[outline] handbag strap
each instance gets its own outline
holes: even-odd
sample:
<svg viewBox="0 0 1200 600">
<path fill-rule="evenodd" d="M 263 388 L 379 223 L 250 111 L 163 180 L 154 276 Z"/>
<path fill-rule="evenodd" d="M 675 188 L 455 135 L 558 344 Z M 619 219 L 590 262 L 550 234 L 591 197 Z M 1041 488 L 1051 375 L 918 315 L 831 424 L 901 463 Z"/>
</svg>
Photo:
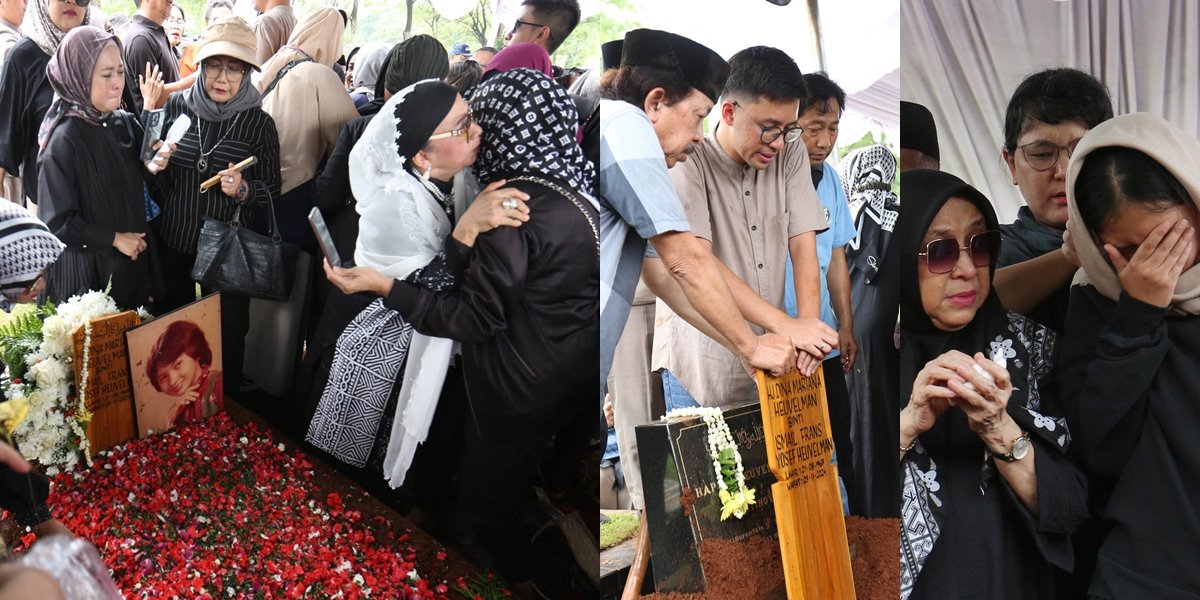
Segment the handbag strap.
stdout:
<svg viewBox="0 0 1200 600">
<path fill-rule="evenodd" d="M 275 88 L 281 80 L 291 69 L 300 64 L 307 62 L 313 62 L 313 59 L 306 55 L 303 57 L 288 63 L 278 72 L 270 84 L 265 88 L 261 94 L 262 98 L 265 99 Z"/>
<path fill-rule="evenodd" d="M 273 241 L 277 242 L 281 240 L 273 203 L 273 199 L 269 188 L 264 182 L 256 181 L 251 184 L 261 188 L 265 193 L 267 197 L 267 203 L 270 224 L 269 235 Z M 236 204 L 235 212 L 227 224 L 232 227 L 237 228 L 241 226 L 241 211 L 245 203 Z"/>
</svg>

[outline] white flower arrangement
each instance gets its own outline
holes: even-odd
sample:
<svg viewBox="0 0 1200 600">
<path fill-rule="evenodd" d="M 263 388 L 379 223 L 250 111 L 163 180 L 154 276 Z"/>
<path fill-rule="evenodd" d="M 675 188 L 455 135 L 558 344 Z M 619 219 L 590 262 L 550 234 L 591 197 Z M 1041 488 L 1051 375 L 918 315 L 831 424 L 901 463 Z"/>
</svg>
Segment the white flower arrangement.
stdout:
<svg viewBox="0 0 1200 600">
<path fill-rule="evenodd" d="M 42 314 L 47 316 L 41 324 L 40 341 L 24 354 L 24 378 L 13 378 L 13 364 L 8 364 L 0 378 L 0 385 L 8 399 L 24 398 L 29 402 L 29 415 L 14 432 L 14 437 L 26 457 L 40 463 L 49 475 L 71 470 L 79 464 L 81 455 L 88 465 L 92 464 L 85 428 L 92 416 L 86 408 L 91 321 L 122 312 L 106 292 L 92 291 L 72 298 L 57 307 L 42 307 Z M 79 326 L 84 326 L 85 336 L 79 390 L 75 390 L 72 334 Z M 138 315 L 146 314 L 144 309 L 138 309 Z"/>
<path fill-rule="evenodd" d="M 725 520 L 732 515 L 740 520 L 755 502 L 755 490 L 746 486 L 742 458 L 721 410 L 713 407 L 697 407 L 682 409 L 673 409 L 666 414 L 666 419 L 679 418 L 702 417 L 708 429 L 707 442 L 719 488 L 719 497 L 722 502 L 721 520 Z"/>
</svg>

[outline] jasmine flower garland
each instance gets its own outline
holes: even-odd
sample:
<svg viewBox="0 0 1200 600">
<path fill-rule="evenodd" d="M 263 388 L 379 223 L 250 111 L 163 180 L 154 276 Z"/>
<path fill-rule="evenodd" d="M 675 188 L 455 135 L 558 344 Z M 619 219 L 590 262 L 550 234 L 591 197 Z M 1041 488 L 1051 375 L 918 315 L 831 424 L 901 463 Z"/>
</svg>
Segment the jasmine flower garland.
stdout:
<svg viewBox="0 0 1200 600">
<path fill-rule="evenodd" d="M 719 497 L 722 503 L 721 520 L 725 520 L 731 515 L 739 519 L 745 515 L 751 505 L 755 504 L 755 490 L 746 486 L 742 458 L 721 410 L 713 407 L 697 407 L 682 409 L 673 409 L 666 414 L 666 419 L 697 417 L 703 418 L 708 430 L 707 440 L 710 454 L 719 487 Z"/>
</svg>

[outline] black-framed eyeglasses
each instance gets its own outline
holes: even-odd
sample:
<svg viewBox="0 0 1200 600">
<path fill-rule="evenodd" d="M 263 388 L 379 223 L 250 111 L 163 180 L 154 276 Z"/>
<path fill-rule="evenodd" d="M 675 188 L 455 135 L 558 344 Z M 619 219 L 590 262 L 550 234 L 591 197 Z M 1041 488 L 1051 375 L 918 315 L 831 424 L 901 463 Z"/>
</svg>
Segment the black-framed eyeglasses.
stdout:
<svg viewBox="0 0 1200 600">
<path fill-rule="evenodd" d="M 522 26 L 522 25 L 534 27 L 545 27 L 545 25 L 521 20 L 522 19 L 516 19 L 514 25 L 510 31 L 514 32 Z"/>
<path fill-rule="evenodd" d="M 440 133 L 432 135 L 427 139 L 430 141 L 452 137 L 465 136 L 467 142 L 471 142 L 471 129 L 474 122 L 473 114 L 468 111 L 465 125 L 457 129 L 447 132 Z"/>
<path fill-rule="evenodd" d="M 795 126 L 785 128 L 777 126 L 765 127 L 752 119 L 751 122 L 760 129 L 760 140 L 765 144 L 771 144 L 782 136 L 785 144 L 790 144 L 800 139 L 804 131 L 803 127 Z M 731 103 L 736 107 L 741 109 L 749 114 L 736 100 Z"/>
<path fill-rule="evenodd" d="M 1069 160 L 1080 139 L 1076 139 L 1063 147 L 1044 140 L 1035 141 L 1018 147 L 1027 164 L 1032 168 L 1038 171 L 1046 171 L 1054 168 L 1058 161 L 1061 152 L 1066 151 Z"/>
<path fill-rule="evenodd" d="M 997 257 L 1001 242 L 1001 233 L 997 230 L 989 230 L 971 236 L 967 246 L 959 246 L 957 239 L 941 239 L 932 241 L 927 244 L 925 252 L 919 252 L 918 256 L 925 257 L 927 267 L 932 274 L 943 274 L 952 272 L 958 263 L 961 252 L 966 251 L 970 254 L 974 266 L 983 267 L 992 265 Z"/>
<path fill-rule="evenodd" d="M 245 66 L 237 66 L 225 65 L 220 63 L 204 61 L 203 66 L 206 78 L 214 80 L 220 77 L 220 73 L 224 73 L 228 81 L 240 81 L 245 74 L 246 70 Z"/>
<path fill-rule="evenodd" d="M 57 0 L 61 3 L 65 4 L 72 3 L 81 8 L 86 8 L 90 4 L 91 0 Z"/>
</svg>

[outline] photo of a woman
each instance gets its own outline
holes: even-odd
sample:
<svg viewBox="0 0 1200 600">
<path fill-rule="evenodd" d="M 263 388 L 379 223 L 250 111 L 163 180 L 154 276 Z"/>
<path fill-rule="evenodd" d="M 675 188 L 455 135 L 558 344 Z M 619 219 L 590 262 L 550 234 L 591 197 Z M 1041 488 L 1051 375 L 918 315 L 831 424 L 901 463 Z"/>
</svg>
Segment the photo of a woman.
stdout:
<svg viewBox="0 0 1200 600">
<path fill-rule="evenodd" d="M 199 326 L 191 321 L 177 321 L 168 326 L 156 342 L 146 363 L 146 374 L 154 389 L 174 398 L 167 422 L 173 427 L 214 414 L 223 409 L 222 375 L 220 370 L 213 368 L 213 354 L 211 348 Z"/>
</svg>

